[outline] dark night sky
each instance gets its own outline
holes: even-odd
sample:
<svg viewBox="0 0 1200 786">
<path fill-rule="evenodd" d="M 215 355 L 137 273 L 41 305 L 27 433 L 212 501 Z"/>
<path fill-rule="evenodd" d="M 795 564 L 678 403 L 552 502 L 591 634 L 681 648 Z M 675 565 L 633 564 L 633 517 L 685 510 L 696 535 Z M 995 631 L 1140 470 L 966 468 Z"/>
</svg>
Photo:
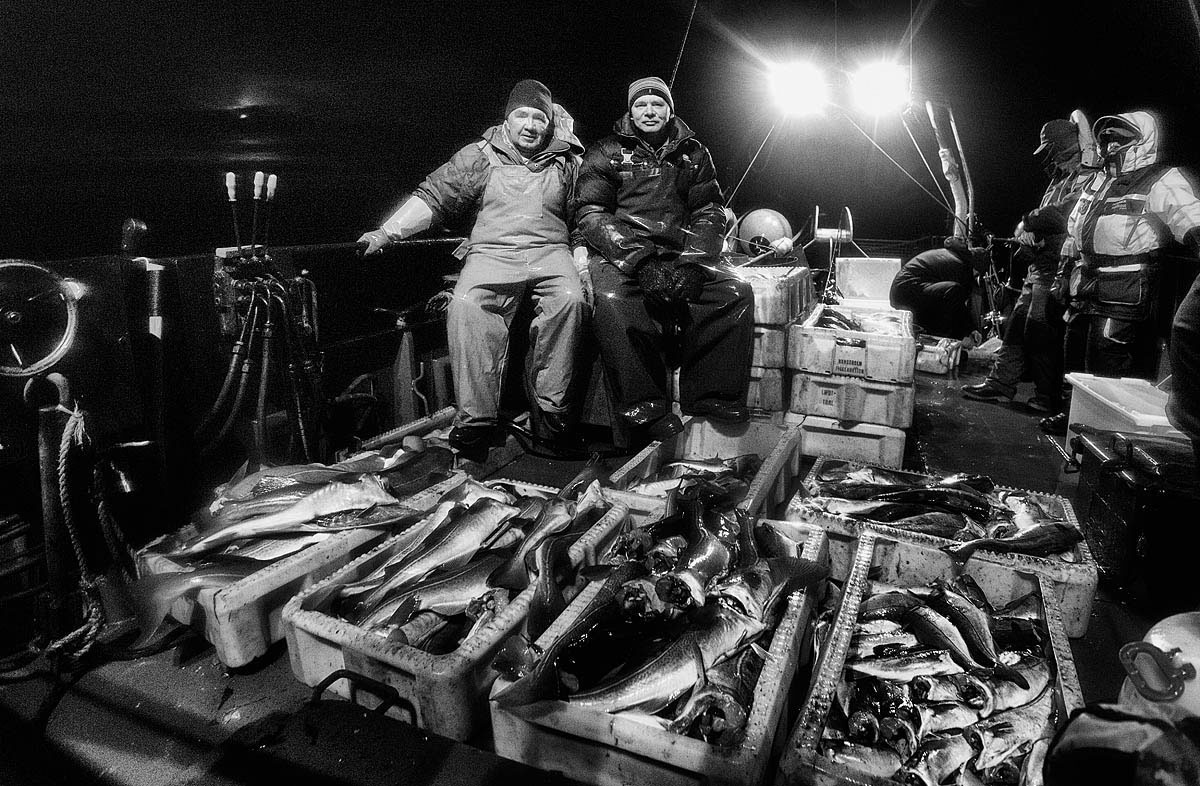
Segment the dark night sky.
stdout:
<svg viewBox="0 0 1200 786">
<path fill-rule="evenodd" d="M 222 172 L 276 171 L 281 179 L 272 243 L 345 242 L 381 222 L 405 190 L 499 116 L 507 91 L 518 78 L 539 77 L 574 115 L 585 143 L 603 135 L 623 109 L 626 83 L 647 73 L 670 77 L 691 7 L 690 0 L 570 3 L 300 2 L 284 3 L 170 3 L 0 2 L 1 125 L 0 256 L 46 259 L 116 251 L 122 220 L 137 215 L 153 227 L 152 254 L 188 253 L 233 243 Z M 759 60 L 806 55 L 833 69 L 850 69 L 865 56 L 895 53 L 914 64 L 916 91 L 953 105 L 978 195 L 978 213 L 987 226 L 1002 234 L 1040 195 L 1044 178 L 1031 157 L 1040 123 L 1080 107 L 1091 117 L 1138 108 L 1157 108 L 1166 120 L 1167 158 L 1199 172 L 1200 56 L 1194 10 L 1187 0 L 920 0 L 793 0 L 789 2 L 701 1 L 674 87 L 677 110 L 712 148 L 722 182 L 731 189 L 777 116 L 766 93 Z M 736 199 L 737 212 L 760 206 L 778 208 L 798 227 L 818 204 L 826 216 L 849 204 L 860 236 L 904 239 L 945 231 L 942 211 L 864 139 L 843 116 L 788 121 L 778 128 Z M 932 182 L 897 118 L 873 124 L 856 120 L 929 188 Z M 911 50 L 905 37 L 911 10 L 918 23 Z M 931 136 L 918 137 L 927 156 L 937 153 Z"/>
</svg>

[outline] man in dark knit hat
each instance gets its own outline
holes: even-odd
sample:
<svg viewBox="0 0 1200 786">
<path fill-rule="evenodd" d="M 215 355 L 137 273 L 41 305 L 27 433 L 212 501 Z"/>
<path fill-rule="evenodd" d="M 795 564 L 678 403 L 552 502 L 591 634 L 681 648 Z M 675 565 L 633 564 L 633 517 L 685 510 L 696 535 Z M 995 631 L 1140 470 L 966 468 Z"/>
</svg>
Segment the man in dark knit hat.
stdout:
<svg viewBox="0 0 1200 786">
<path fill-rule="evenodd" d="M 581 264 L 587 259 L 581 239 L 571 240 L 572 215 L 568 205 L 583 148 L 572 132 L 572 117 L 552 100 L 549 88 L 534 79 L 516 83 L 505 105 L 502 123 L 491 127 L 426 178 L 381 227 L 359 237 L 368 254 L 379 253 L 396 242 L 432 228 L 472 221 L 469 237 L 456 253 L 465 261 L 447 312 L 448 341 L 458 413 L 448 441 L 463 457 L 482 462 L 491 446 L 504 443 L 499 418 L 501 388 L 509 354 L 509 327 L 520 305 L 529 297 L 537 303 L 530 334 L 527 387 L 535 397 L 531 411 L 537 434 L 552 452 L 568 453 L 574 444 L 573 425 L 576 415 L 569 401 L 578 345 L 586 314 L 585 297 L 571 247 L 578 246 Z"/>
<path fill-rule="evenodd" d="M 679 403 L 682 413 L 731 422 L 746 422 L 753 329 L 753 292 L 719 256 L 726 223 L 724 201 L 709 151 L 675 113 L 671 90 L 660 78 L 648 77 L 634 81 L 627 90 L 627 111 L 615 124 L 613 134 L 591 145 L 585 153 L 577 182 L 576 221 L 592 252 L 588 266 L 594 293 L 594 326 L 616 412 L 642 439 L 667 437 L 683 428 L 669 401 L 666 331 L 675 330 L 680 368 Z"/>
</svg>

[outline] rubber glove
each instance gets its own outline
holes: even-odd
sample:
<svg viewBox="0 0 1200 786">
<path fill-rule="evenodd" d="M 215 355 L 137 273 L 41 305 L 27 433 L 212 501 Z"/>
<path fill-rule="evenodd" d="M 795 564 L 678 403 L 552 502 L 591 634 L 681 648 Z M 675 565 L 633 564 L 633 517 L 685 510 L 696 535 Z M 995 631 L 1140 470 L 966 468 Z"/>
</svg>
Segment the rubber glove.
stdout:
<svg viewBox="0 0 1200 786">
<path fill-rule="evenodd" d="M 377 229 L 366 232 L 358 239 L 358 243 L 367 243 L 367 248 L 361 252 L 365 255 L 369 255 L 380 253 L 394 242 L 386 232 L 382 229 Z"/>
<path fill-rule="evenodd" d="M 672 299 L 675 286 L 674 264 L 670 261 L 656 255 L 644 261 L 638 267 L 636 273 L 638 281 L 647 299 L 656 302 L 665 304 Z"/>
<path fill-rule="evenodd" d="M 584 298 L 589 307 L 593 305 L 593 292 L 589 269 L 589 254 L 586 245 L 573 249 L 573 259 L 581 284 Z"/>
</svg>

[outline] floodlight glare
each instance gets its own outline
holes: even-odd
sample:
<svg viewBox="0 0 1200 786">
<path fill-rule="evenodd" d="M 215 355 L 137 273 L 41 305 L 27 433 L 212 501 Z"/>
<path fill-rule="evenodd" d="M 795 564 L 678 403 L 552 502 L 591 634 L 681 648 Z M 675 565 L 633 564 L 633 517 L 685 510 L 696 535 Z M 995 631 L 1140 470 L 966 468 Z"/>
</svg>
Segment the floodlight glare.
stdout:
<svg viewBox="0 0 1200 786">
<path fill-rule="evenodd" d="M 769 72 L 769 81 L 772 97 L 781 110 L 787 115 L 809 115 L 819 113 L 829 100 L 829 89 L 822 73 L 816 66 L 810 63 L 789 63 L 773 65 Z"/>
<path fill-rule="evenodd" d="M 889 62 L 876 62 L 861 67 L 851 78 L 855 105 L 863 111 L 876 116 L 897 113 L 903 110 L 908 104 L 910 99 L 908 70 L 903 66 Z"/>
</svg>

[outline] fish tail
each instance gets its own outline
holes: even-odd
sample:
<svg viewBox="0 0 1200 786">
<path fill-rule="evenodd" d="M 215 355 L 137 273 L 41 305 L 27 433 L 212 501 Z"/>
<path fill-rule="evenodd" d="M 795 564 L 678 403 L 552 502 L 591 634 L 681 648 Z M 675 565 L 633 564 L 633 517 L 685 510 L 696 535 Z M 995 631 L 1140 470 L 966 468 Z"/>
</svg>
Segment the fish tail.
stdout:
<svg viewBox="0 0 1200 786">
<path fill-rule="evenodd" d="M 388 620 L 386 624 L 394 624 L 398 626 L 402 626 L 410 620 L 418 608 L 421 601 L 420 596 L 414 593 L 410 595 L 401 602 Z"/>
<path fill-rule="evenodd" d="M 518 594 L 529 586 L 529 578 L 528 573 L 522 561 L 514 556 L 498 567 L 487 579 L 487 586 L 507 589 Z"/>
<path fill-rule="evenodd" d="M 953 546 L 947 546 L 941 547 L 941 550 L 950 556 L 957 564 L 961 565 L 965 564 L 972 555 L 980 546 L 980 541 L 968 541 L 968 542 Z"/>
</svg>

